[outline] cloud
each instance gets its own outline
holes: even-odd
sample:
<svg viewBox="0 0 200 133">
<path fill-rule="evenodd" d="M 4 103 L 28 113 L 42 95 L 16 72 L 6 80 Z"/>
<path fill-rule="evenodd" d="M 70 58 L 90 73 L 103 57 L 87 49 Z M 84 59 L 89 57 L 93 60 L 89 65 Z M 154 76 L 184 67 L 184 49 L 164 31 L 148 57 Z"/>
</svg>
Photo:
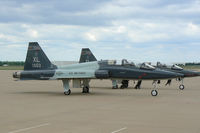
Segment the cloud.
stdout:
<svg viewBox="0 0 200 133">
<path fill-rule="evenodd" d="M 93 34 L 88 32 L 88 33 L 85 34 L 86 38 L 87 39 L 91 41 L 97 41 L 97 37 Z"/>
<path fill-rule="evenodd" d="M 200 34 L 200 26 L 197 25 L 192 23 L 188 23 L 185 29 L 185 34 L 191 36 L 195 36 Z"/>
<path fill-rule="evenodd" d="M 33 41 L 38 41 L 45 50 L 45 51 L 51 60 L 77 60 L 79 56 L 81 47 L 90 47 L 95 53 L 95 55 L 101 59 L 121 59 L 125 58 L 132 59 L 138 59 L 142 61 L 151 60 L 149 61 L 163 60 L 171 62 L 178 62 L 198 60 L 200 47 L 198 47 L 200 40 L 199 36 L 200 32 L 200 0 L 175 0 L 171 1 L 155 0 L 150 1 L 132 0 L 89 0 L 63 1 L 49 1 L 45 0 L 41 1 L 37 0 L 28 1 L 24 0 L 9 0 L 7 1 L 0 1 L 0 48 L 0 60 L 24 60 L 28 42 Z M 12 57 L 12 53 L 16 55 Z"/>
</svg>

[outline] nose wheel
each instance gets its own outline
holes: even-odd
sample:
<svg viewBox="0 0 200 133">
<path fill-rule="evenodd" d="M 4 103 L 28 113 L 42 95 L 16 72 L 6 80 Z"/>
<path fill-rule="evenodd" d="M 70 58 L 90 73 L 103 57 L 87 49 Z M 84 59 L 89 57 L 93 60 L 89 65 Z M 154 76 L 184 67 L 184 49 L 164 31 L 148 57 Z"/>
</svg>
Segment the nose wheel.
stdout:
<svg viewBox="0 0 200 133">
<path fill-rule="evenodd" d="M 184 88 L 185 88 L 183 84 L 182 83 L 179 87 L 180 90 L 184 90 Z"/>
<path fill-rule="evenodd" d="M 156 90 L 152 90 L 151 93 L 152 96 L 157 96 L 158 95 L 158 91 Z"/>
</svg>

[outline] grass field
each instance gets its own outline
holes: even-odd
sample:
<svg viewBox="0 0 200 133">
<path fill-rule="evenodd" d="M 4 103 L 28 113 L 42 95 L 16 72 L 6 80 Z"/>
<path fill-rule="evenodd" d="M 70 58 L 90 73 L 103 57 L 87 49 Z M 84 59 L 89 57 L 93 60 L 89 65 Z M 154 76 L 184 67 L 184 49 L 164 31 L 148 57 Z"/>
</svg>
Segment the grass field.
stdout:
<svg viewBox="0 0 200 133">
<path fill-rule="evenodd" d="M 0 66 L 0 70 L 23 70 L 24 67 L 22 66 Z"/>
<path fill-rule="evenodd" d="M 200 69 L 200 65 L 193 65 L 189 66 L 184 66 L 181 68 L 188 69 L 193 70 L 191 69 L 197 70 L 195 69 Z"/>
</svg>

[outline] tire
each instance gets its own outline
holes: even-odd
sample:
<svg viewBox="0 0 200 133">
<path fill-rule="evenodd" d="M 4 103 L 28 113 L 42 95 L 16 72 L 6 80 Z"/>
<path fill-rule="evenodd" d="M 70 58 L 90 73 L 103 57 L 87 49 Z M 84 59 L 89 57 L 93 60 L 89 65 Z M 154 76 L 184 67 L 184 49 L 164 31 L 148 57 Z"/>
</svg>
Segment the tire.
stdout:
<svg viewBox="0 0 200 133">
<path fill-rule="evenodd" d="M 89 88 L 90 87 L 86 86 L 84 87 L 83 88 L 82 94 L 83 93 L 89 93 Z"/>
<path fill-rule="evenodd" d="M 127 88 L 128 88 L 128 84 L 125 84 L 124 87 Z"/>
<path fill-rule="evenodd" d="M 118 89 L 118 85 L 114 86 L 113 85 L 112 89 Z"/>
<path fill-rule="evenodd" d="M 65 95 L 70 95 L 71 94 L 71 90 L 69 88 L 69 90 L 64 92 Z"/>
<path fill-rule="evenodd" d="M 123 84 L 122 86 L 121 84 L 120 89 L 124 89 L 125 88 Z"/>
<path fill-rule="evenodd" d="M 184 90 L 184 85 L 181 84 L 179 87 L 180 90 Z"/>
<path fill-rule="evenodd" d="M 157 96 L 158 94 L 157 90 L 152 90 L 151 93 L 152 96 Z"/>
<path fill-rule="evenodd" d="M 86 86 L 86 93 L 89 93 L 89 88 L 90 87 Z"/>
</svg>

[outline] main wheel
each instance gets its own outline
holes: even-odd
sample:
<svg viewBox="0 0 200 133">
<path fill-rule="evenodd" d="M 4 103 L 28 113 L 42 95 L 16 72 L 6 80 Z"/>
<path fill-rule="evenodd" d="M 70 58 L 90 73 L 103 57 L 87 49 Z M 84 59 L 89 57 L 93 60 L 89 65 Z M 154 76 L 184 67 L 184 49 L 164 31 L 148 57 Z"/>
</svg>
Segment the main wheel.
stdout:
<svg viewBox="0 0 200 133">
<path fill-rule="evenodd" d="M 122 85 L 121 84 L 120 89 L 124 89 L 125 87 L 126 86 Z"/>
<path fill-rule="evenodd" d="M 184 85 L 182 83 L 179 87 L 180 90 L 184 90 Z"/>
<path fill-rule="evenodd" d="M 64 92 L 65 95 L 70 95 L 71 94 L 71 90 L 69 88 L 69 90 Z"/>
<path fill-rule="evenodd" d="M 118 89 L 118 85 L 114 86 L 113 85 L 112 89 Z"/>
<path fill-rule="evenodd" d="M 86 86 L 84 87 L 83 88 L 82 94 L 83 93 L 89 93 L 89 88 L 90 87 Z"/>
<path fill-rule="evenodd" d="M 124 87 L 127 88 L 128 88 L 128 84 L 124 84 Z"/>
<path fill-rule="evenodd" d="M 157 90 L 152 90 L 151 93 L 152 96 L 157 96 L 158 94 Z"/>
</svg>

